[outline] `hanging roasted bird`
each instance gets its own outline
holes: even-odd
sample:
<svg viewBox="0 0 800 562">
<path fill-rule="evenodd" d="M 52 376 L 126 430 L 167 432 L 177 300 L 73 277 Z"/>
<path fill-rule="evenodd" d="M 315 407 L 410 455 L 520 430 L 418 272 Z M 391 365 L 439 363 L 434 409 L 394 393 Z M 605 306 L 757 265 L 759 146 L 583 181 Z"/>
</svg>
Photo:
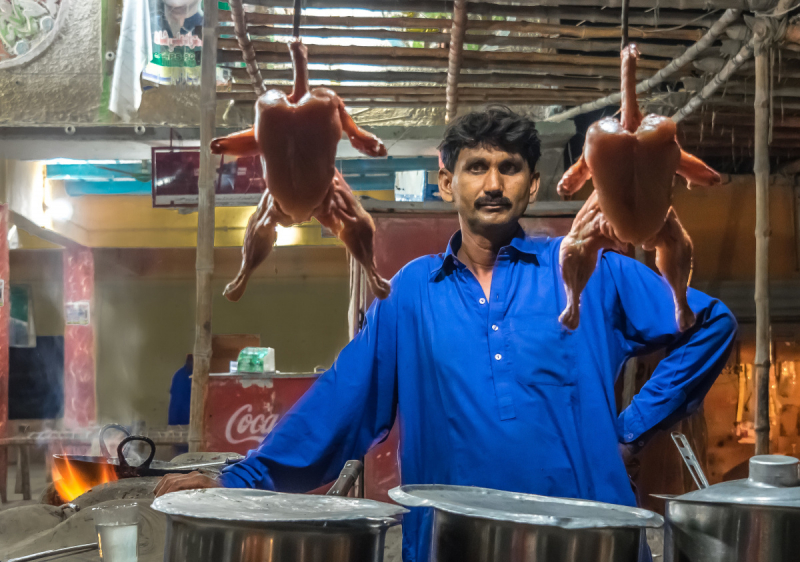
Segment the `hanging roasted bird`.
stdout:
<svg viewBox="0 0 800 562">
<path fill-rule="evenodd" d="M 309 89 L 306 47 L 296 38 L 289 46 L 294 69 L 294 86 L 291 95 L 277 90 L 269 90 L 257 100 L 255 107 L 255 124 L 253 128 L 212 140 L 211 153 L 239 157 L 260 155 L 265 172 L 266 189 L 256 210 L 250 218 L 245 232 L 241 267 L 236 277 L 225 287 L 224 294 L 231 301 L 239 300 L 254 269 L 267 258 L 276 240 L 278 225 L 288 227 L 315 218 L 339 237 L 356 260 L 365 268 L 371 291 L 379 298 L 386 298 L 390 291 L 390 284 L 378 274 L 373 252 L 374 224 L 369 214 L 364 210 L 335 166 L 337 146 L 344 130 L 353 147 L 369 157 L 386 157 L 387 149 L 378 137 L 358 127 L 346 110 L 345 103 L 331 90 L 324 87 Z"/>
<path fill-rule="evenodd" d="M 611 117 L 599 120 L 589 127 L 581 157 L 562 177 L 557 188 L 561 196 L 571 195 L 578 191 L 590 177 L 593 181 L 594 191 L 576 217 L 570 232 L 561 243 L 560 260 L 568 304 L 559 318 L 563 325 L 572 330 L 578 328 L 580 316 L 580 296 L 595 268 L 599 250 L 606 248 L 624 251 L 630 243 L 656 252 L 656 264 L 672 290 L 675 306 L 675 316 L 679 330 L 685 331 L 694 325 L 696 318 L 687 301 L 687 290 L 693 269 L 693 249 L 691 240 L 682 226 L 672 205 L 674 174 L 682 175 L 690 185 L 713 186 L 721 181 L 720 175 L 700 160 L 682 150 L 676 138 L 676 123 L 667 117 L 652 114 L 642 117 L 636 95 L 636 64 L 638 53 L 635 45 L 628 45 L 621 51 L 621 120 Z"/>
</svg>

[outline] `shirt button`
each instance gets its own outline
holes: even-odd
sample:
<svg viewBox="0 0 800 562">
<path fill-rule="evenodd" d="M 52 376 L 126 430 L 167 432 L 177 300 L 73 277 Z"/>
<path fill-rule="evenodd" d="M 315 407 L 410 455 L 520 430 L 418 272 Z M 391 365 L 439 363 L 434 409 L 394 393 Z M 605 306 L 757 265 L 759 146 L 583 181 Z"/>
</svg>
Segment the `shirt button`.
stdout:
<svg viewBox="0 0 800 562">
<path fill-rule="evenodd" d="M 632 433 L 630 433 L 626 435 L 626 438 L 629 440 L 633 440 L 634 436 Z"/>
<path fill-rule="evenodd" d="M 484 298 L 480 298 L 479 301 L 480 304 L 483 305 L 486 303 L 486 299 Z"/>
<path fill-rule="evenodd" d="M 499 361 L 500 360 L 502 359 L 502 355 L 500 354 L 496 354 L 495 357 L 495 359 Z"/>
<path fill-rule="evenodd" d="M 492 325 L 492 330 L 494 331 L 498 331 L 499 329 L 497 325 Z"/>
</svg>

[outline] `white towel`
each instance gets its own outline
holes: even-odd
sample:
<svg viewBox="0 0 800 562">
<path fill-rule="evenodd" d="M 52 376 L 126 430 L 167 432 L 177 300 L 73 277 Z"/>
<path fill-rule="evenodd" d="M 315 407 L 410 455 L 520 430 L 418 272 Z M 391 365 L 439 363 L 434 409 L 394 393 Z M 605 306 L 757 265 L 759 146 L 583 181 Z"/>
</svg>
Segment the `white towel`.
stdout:
<svg viewBox="0 0 800 562">
<path fill-rule="evenodd" d="M 152 60 L 152 38 L 149 0 L 125 0 L 124 2 L 120 36 L 116 56 L 110 96 L 109 109 L 128 123 L 131 119 L 131 113 L 137 111 L 141 103 L 142 93 L 140 77 L 148 61 Z"/>
</svg>

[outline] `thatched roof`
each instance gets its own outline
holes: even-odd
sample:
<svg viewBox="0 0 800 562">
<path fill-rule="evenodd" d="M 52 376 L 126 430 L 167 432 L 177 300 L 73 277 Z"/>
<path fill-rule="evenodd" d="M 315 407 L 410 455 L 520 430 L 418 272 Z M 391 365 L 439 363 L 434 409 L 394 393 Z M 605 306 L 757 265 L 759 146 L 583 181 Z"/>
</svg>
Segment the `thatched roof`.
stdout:
<svg viewBox="0 0 800 562">
<path fill-rule="evenodd" d="M 585 103 L 619 90 L 620 0 L 546 0 L 510 2 L 467 2 L 469 17 L 458 84 L 459 104 L 468 105 L 496 102 L 514 105 L 555 106 L 551 112 Z M 301 32 L 309 51 L 310 78 L 331 85 L 350 107 L 444 108 L 453 2 L 434 0 L 306 0 Z M 741 0 L 630 0 L 630 35 L 640 48 L 639 79 L 649 78 L 696 42 L 727 9 L 739 9 L 750 15 L 748 2 Z M 752 159 L 754 68 L 752 60 L 744 64 L 727 83 L 698 110 L 680 124 L 680 137 L 685 146 L 699 155 L 743 168 Z M 743 19 L 738 21 L 696 59 L 640 100 L 648 111 L 672 115 L 703 87 L 746 42 L 750 33 Z M 291 39 L 291 0 L 245 0 L 248 27 L 267 88 L 290 88 L 291 68 L 285 43 Z M 771 152 L 776 165 L 791 159 L 800 138 L 800 46 L 787 43 L 774 51 L 774 116 Z M 233 86 L 217 96 L 249 103 L 255 98 L 232 28 L 230 12 L 220 11 L 219 65 L 232 68 Z"/>
</svg>

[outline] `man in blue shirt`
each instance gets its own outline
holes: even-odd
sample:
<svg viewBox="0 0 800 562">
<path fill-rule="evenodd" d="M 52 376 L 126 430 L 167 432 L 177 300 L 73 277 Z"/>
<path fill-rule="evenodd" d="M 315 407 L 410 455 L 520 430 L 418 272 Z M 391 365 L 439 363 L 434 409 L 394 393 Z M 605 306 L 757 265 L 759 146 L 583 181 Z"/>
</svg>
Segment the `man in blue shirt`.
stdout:
<svg viewBox="0 0 800 562">
<path fill-rule="evenodd" d="M 168 425 L 188 425 L 190 418 L 191 376 L 193 371 L 193 354 L 188 354 L 184 365 L 174 373 L 172 380 L 170 391 L 170 398 L 168 416 Z"/>
<path fill-rule="evenodd" d="M 580 327 L 567 331 L 557 319 L 566 302 L 558 260 L 560 239 L 527 238 L 518 222 L 539 187 L 535 166 L 541 151 L 533 122 L 500 106 L 464 116 L 449 128 L 439 149 L 444 165 L 438 178 L 442 195 L 455 203 L 461 226 L 443 254 L 423 257 L 408 264 L 393 278 L 391 296 L 370 306 L 361 332 L 341 353 L 334 364 L 246 459 L 224 470 L 218 481 L 195 475 L 166 477 L 155 491 L 160 494 L 181 489 L 216 486 L 260 488 L 302 493 L 334 480 L 347 459 L 358 458 L 386 437 L 394 423 L 399 424 L 402 483 L 469 485 L 538 494 L 634 505 L 635 501 L 622 456 L 640 448 L 651 434 L 697 409 L 726 361 L 735 338 L 736 322 L 723 303 L 690 289 L 688 302 L 697 316 L 697 325 L 684 333 L 678 332 L 670 289 L 662 278 L 635 260 L 605 251 L 583 294 Z M 616 412 L 614 384 L 627 358 L 666 347 L 666 356 L 627 409 Z M 427 547 L 422 528 L 430 514 L 417 509 L 404 518 L 403 560 L 423 562 Z"/>
</svg>

